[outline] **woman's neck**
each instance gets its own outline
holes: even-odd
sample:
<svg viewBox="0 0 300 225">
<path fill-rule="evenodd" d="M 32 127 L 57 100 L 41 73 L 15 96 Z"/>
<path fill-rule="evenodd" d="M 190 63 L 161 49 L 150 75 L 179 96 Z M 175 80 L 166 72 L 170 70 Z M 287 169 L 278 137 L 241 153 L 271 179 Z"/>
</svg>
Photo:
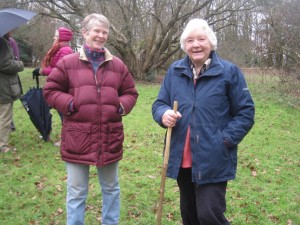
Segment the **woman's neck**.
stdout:
<svg viewBox="0 0 300 225">
<path fill-rule="evenodd" d="M 199 74 L 204 64 L 205 63 L 193 63 L 194 67 L 194 68 L 197 74 Z"/>
<path fill-rule="evenodd" d="M 84 45 L 86 49 L 90 50 L 88 51 L 97 52 L 103 52 L 101 53 L 105 52 L 105 49 L 104 48 L 98 49 L 92 48 L 85 43 Z"/>
<path fill-rule="evenodd" d="M 191 61 L 192 65 L 192 67 L 195 80 L 196 79 L 207 70 L 210 64 L 211 60 L 211 58 L 206 59 L 202 64 L 202 62 L 198 62 L 194 63 Z"/>
</svg>

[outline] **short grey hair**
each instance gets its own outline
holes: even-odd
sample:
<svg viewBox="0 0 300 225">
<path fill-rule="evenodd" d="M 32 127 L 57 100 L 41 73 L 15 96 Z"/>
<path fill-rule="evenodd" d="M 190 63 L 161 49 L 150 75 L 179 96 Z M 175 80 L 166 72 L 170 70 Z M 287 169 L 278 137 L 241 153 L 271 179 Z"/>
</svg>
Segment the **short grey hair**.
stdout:
<svg viewBox="0 0 300 225">
<path fill-rule="evenodd" d="M 181 49 L 186 52 L 185 45 L 186 40 L 191 33 L 195 31 L 204 31 L 206 34 L 212 47 L 212 50 L 216 50 L 217 48 L 217 38 L 213 30 L 212 29 L 204 19 L 200 19 L 196 18 L 189 21 L 180 37 L 180 41 Z"/>
<path fill-rule="evenodd" d="M 99 23 L 103 26 L 105 26 L 109 31 L 110 26 L 110 22 L 109 21 L 105 16 L 101 14 L 94 13 L 85 17 L 82 23 L 82 31 L 86 31 L 84 32 L 90 31 L 94 23 Z"/>
</svg>

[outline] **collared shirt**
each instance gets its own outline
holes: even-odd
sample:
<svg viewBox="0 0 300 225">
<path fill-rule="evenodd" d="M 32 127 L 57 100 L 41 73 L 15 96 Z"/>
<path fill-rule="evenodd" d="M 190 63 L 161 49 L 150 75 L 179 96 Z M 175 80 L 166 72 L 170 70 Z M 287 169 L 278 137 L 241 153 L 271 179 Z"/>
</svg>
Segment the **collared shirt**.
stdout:
<svg viewBox="0 0 300 225">
<path fill-rule="evenodd" d="M 197 74 L 194 64 L 191 63 L 191 68 L 194 76 L 194 80 L 198 79 L 203 73 L 204 75 L 204 72 L 208 69 L 211 62 L 211 58 L 208 58 L 204 63 L 201 69 L 199 74 Z"/>
</svg>

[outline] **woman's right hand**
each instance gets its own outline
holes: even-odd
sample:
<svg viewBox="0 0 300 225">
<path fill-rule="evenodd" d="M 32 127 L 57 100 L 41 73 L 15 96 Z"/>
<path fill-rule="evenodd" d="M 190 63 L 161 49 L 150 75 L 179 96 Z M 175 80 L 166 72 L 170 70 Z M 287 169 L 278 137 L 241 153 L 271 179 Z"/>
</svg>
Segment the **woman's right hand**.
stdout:
<svg viewBox="0 0 300 225">
<path fill-rule="evenodd" d="M 162 122 L 164 126 L 169 127 L 174 127 L 176 124 L 178 118 L 179 120 L 182 116 L 179 111 L 175 112 L 174 110 L 169 110 L 171 109 L 167 110 L 163 115 L 162 118 Z"/>
</svg>

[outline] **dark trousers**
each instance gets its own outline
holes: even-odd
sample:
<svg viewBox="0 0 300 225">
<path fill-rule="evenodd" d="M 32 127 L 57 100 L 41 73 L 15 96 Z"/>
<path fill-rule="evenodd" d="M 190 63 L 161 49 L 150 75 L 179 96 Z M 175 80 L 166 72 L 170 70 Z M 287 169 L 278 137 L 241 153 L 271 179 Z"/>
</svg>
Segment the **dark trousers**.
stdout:
<svg viewBox="0 0 300 225">
<path fill-rule="evenodd" d="M 191 182 L 191 169 L 181 168 L 178 176 L 177 181 L 180 191 L 180 207 L 182 220 L 184 225 L 228 225 L 229 223 L 225 217 L 224 213 L 226 209 L 226 198 L 225 200 L 227 182 L 207 184 L 201 185 L 197 185 Z"/>
</svg>

